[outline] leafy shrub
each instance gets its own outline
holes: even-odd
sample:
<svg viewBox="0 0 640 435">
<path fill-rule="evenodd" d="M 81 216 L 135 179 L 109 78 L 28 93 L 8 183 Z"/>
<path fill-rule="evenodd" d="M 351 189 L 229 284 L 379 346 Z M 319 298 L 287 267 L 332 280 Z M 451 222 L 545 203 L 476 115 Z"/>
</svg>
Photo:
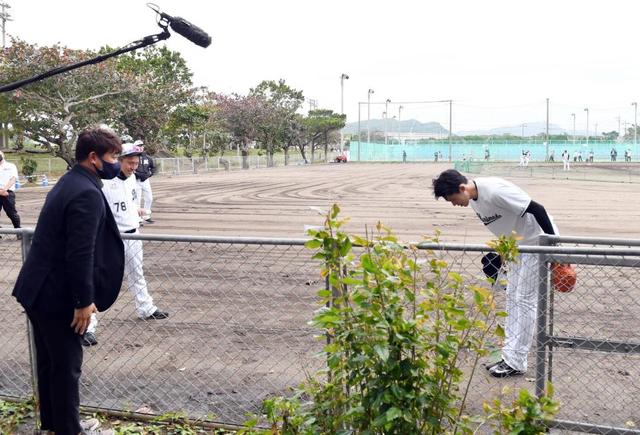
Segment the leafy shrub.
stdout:
<svg viewBox="0 0 640 435">
<path fill-rule="evenodd" d="M 487 355 L 486 341 L 493 335 L 504 336 L 496 320 L 506 314 L 497 310 L 492 293 L 487 287 L 466 284 L 461 275 L 450 270 L 447 264 L 433 252 L 418 251 L 414 246 L 404 247 L 387 228 L 378 223 L 374 235 L 367 234 L 365 238 L 347 235 L 340 229 L 346 221 L 338 219 L 339 207 L 334 205 L 326 217 L 324 229 L 308 231 L 312 238 L 305 246 L 316 251 L 313 257 L 323 263 L 322 275 L 329 282 L 331 290 L 323 289 L 317 292 L 324 306 L 315 313 L 313 324 L 325 333 L 329 340 L 324 349 L 327 367 L 300 387 L 292 398 L 275 397 L 265 401 L 264 410 L 272 429 L 262 432 L 256 428 L 259 418 L 253 418 L 241 434 L 409 434 L 472 433 L 473 428 L 485 420 L 467 415 L 465 409 L 467 393 L 480 358 Z M 489 405 L 490 417 L 502 419 L 499 427 L 514 427 L 526 416 L 533 419 L 551 415 L 552 399 L 544 397 L 547 414 L 513 413 L 513 423 L 507 421 L 499 400 L 494 401 L 495 413 Z M 506 260 L 513 261 L 518 253 L 513 237 L 498 240 L 493 246 Z M 533 407 L 539 399 L 520 394 L 523 400 L 509 409 Z M 467 380 L 463 379 L 463 365 L 472 368 Z M 363 251 L 358 255 L 354 252 L 354 245 Z"/>
<path fill-rule="evenodd" d="M 29 157 L 21 157 L 20 159 L 21 169 L 21 173 L 26 176 L 28 181 L 31 182 L 34 180 L 34 173 L 36 172 L 38 165 L 37 161 Z"/>
</svg>

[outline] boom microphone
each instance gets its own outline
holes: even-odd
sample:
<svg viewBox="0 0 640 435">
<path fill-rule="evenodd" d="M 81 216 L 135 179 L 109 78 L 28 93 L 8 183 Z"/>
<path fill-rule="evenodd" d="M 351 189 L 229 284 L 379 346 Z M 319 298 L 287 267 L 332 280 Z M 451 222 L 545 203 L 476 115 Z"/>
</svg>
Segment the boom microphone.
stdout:
<svg viewBox="0 0 640 435">
<path fill-rule="evenodd" d="M 184 19 L 180 17 L 173 17 L 161 11 L 157 5 L 153 3 L 147 3 L 147 6 L 156 12 L 160 17 L 159 26 L 166 30 L 167 25 L 169 25 L 173 31 L 183 36 L 195 44 L 204 48 L 208 47 L 211 43 L 211 38 L 204 30 Z"/>
<path fill-rule="evenodd" d="M 172 30 L 186 38 L 197 45 L 206 48 L 211 44 L 212 39 L 204 30 L 184 19 L 180 17 L 171 17 L 165 13 L 161 13 L 161 16 L 167 20 Z"/>
</svg>

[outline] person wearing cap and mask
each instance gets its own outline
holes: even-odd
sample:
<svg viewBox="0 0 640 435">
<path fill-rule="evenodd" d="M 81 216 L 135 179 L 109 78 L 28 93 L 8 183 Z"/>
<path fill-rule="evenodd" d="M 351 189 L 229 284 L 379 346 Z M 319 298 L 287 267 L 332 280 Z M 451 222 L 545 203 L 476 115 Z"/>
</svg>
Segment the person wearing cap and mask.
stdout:
<svg viewBox="0 0 640 435">
<path fill-rule="evenodd" d="M 15 201 L 15 183 L 18 178 L 18 173 L 16 165 L 5 160 L 4 152 L 0 151 L 0 210 L 4 210 L 11 221 L 14 228 L 20 228 L 20 218 L 16 210 Z"/>
<path fill-rule="evenodd" d="M 144 153 L 143 141 L 138 140 L 133 143 L 142 150 L 139 156 L 139 164 L 135 172 L 135 177 L 137 181 L 137 201 L 138 207 L 144 209 L 146 212 L 140 216 L 143 223 L 152 224 L 156 222 L 151 218 L 151 208 L 153 199 L 153 195 L 149 178 L 157 172 L 153 159 L 145 152 Z"/>
<path fill-rule="evenodd" d="M 92 312 L 107 310 L 115 301 L 121 288 L 124 269 L 124 246 L 114 218 L 102 192 L 102 181 L 116 177 L 121 169 L 116 157 L 121 152 L 121 142 L 116 134 L 103 126 L 84 130 L 79 134 L 75 151 L 76 164 L 62 176 L 48 194 L 38 219 L 29 252 L 16 281 L 12 294 L 24 308 L 32 325 L 36 352 L 41 430 L 60 435 L 76 435 L 94 427 L 95 419 L 80 423 L 79 412 L 79 384 L 83 356 L 81 339 L 89 324 Z"/>
<path fill-rule="evenodd" d="M 134 174 L 139 163 L 139 156 L 143 151 L 140 146 L 129 143 L 125 143 L 119 158 L 120 164 L 120 172 L 117 177 L 104 182 L 103 191 L 121 234 L 137 234 L 140 224 L 139 218 L 147 211 L 138 208 L 136 199 L 137 191 L 136 178 Z M 169 313 L 158 309 L 153 303 L 153 299 L 149 293 L 143 271 L 143 250 L 142 241 L 128 239 L 124 241 L 125 263 L 125 275 L 129 285 L 129 289 L 133 295 L 137 314 L 140 319 L 147 320 L 154 320 L 165 319 L 169 317 Z M 89 346 L 97 344 L 96 330 L 98 322 L 94 312 L 89 326 L 83 338 L 82 345 Z"/>
</svg>

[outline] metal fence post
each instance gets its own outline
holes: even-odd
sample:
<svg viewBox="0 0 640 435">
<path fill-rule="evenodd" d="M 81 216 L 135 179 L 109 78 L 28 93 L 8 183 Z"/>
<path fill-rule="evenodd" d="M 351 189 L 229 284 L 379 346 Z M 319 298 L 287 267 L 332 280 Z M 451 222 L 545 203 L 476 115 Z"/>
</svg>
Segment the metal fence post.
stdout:
<svg viewBox="0 0 640 435">
<path fill-rule="evenodd" d="M 27 328 L 29 354 L 31 374 L 31 381 L 34 398 L 35 396 L 36 403 L 39 403 L 37 366 L 37 352 L 35 344 L 33 328 L 31 321 L 25 313 L 26 324 Z M 30 232 L 22 232 L 21 249 L 22 247 L 22 260 L 24 265 L 30 249 L 33 234 Z"/>
<path fill-rule="evenodd" d="M 535 392 L 537 397 L 541 397 L 545 391 L 546 355 L 548 334 L 547 336 L 547 307 L 548 285 L 547 255 L 543 253 L 538 253 L 538 274 L 539 278 L 538 293 L 537 320 L 536 357 L 536 375 Z M 539 240 L 540 245 L 546 244 L 546 240 L 542 235 Z"/>
</svg>

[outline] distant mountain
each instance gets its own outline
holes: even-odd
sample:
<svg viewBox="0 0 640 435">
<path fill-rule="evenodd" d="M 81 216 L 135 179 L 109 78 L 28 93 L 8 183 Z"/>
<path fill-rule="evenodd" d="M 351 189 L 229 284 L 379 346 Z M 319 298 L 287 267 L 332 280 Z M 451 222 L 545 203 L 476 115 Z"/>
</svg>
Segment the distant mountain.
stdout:
<svg viewBox="0 0 640 435">
<path fill-rule="evenodd" d="M 431 122 L 423 123 L 417 120 L 413 119 L 398 121 L 395 119 L 371 119 L 369 125 L 370 131 L 377 131 L 384 132 L 386 127 L 387 133 L 394 133 L 398 132 L 405 133 L 429 133 L 443 135 L 447 135 L 449 131 L 437 122 Z M 346 125 L 341 131 L 346 134 L 357 134 L 358 128 L 358 122 L 346 123 Z M 367 131 L 367 120 L 365 119 L 360 121 L 360 127 L 361 131 Z M 385 128 L 385 120 L 387 123 Z"/>
<path fill-rule="evenodd" d="M 523 124 L 518 125 L 501 127 L 484 130 L 466 130 L 455 132 L 456 135 L 461 136 L 468 136 L 472 135 L 485 136 L 499 136 L 504 135 L 523 136 Z M 529 137 L 546 133 L 546 122 L 531 122 L 529 123 L 524 123 L 524 136 Z M 564 134 L 570 135 L 571 133 L 556 125 L 549 123 L 549 134 L 557 135 Z M 580 131 L 575 133 L 580 134 Z"/>
</svg>

